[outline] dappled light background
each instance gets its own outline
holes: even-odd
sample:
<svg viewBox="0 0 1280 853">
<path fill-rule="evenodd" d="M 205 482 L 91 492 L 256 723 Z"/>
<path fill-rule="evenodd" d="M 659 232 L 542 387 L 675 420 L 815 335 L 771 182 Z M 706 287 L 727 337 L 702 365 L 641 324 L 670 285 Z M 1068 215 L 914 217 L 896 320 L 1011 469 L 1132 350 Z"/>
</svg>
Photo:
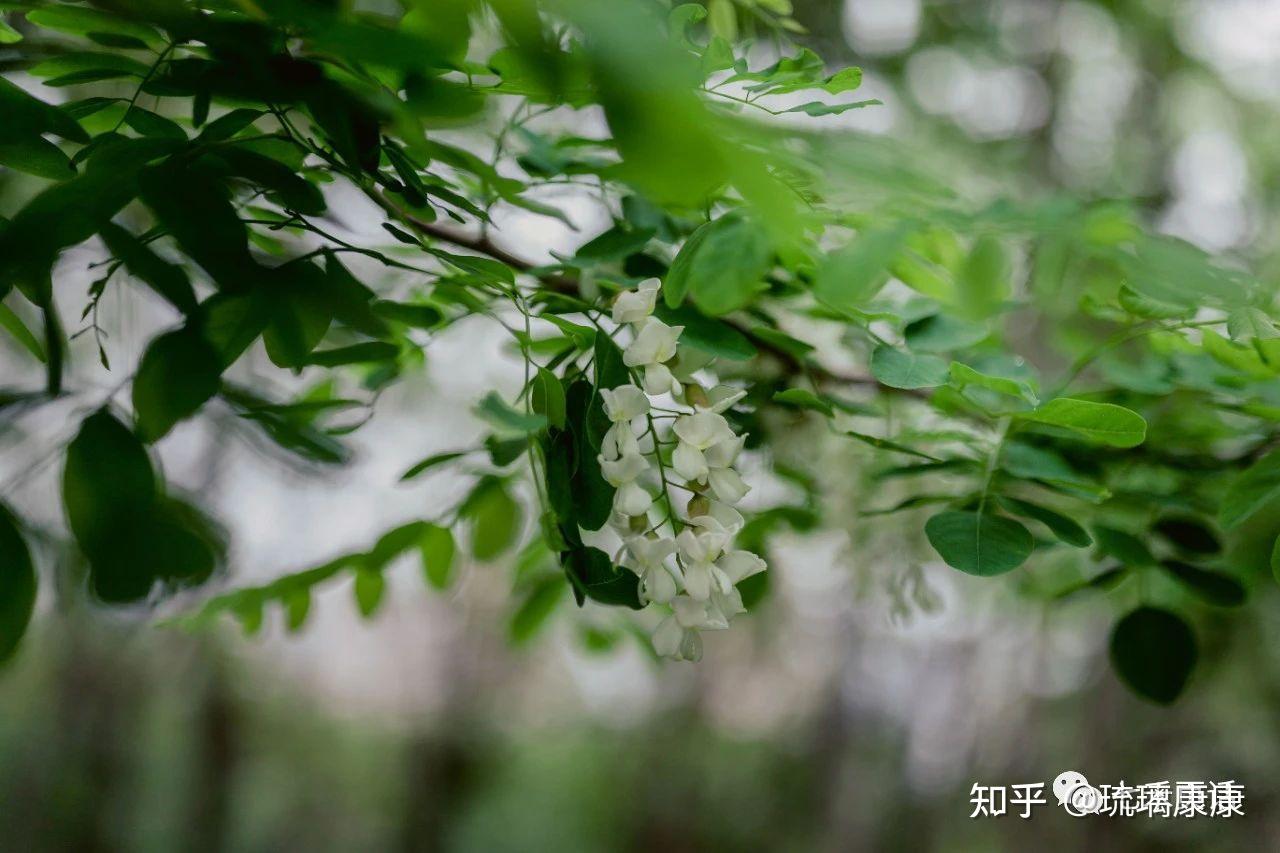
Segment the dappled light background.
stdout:
<svg viewBox="0 0 1280 853">
<path fill-rule="evenodd" d="M 1105 849 L 1266 849 L 1280 834 L 1277 796 L 1280 616 L 1266 603 L 1217 636 L 1187 696 L 1169 711 L 1140 703 L 1120 687 L 1104 661 L 1112 604 L 1092 597 L 1049 608 L 1019 596 L 1019 585 L 967 576 L 942 565 L 909 518 L 857 516 L 900 496 L 859 473 L 870 451 L 799 419 L 771 452 L 747 454 L 748 507 L 770 505 L 789 489 L 771 466 L 799 459 L 821 474 L 823 501 L 848 523 L 773 540 L 769 596 L 732 631 L 710 634 L 699 665 L 656 662 L 631 613 L 563 600 L 539 633 L 511 643 L 513 566 L 464 562 L 448 592 L 431 591 L 411 558 L 390 569 L 385 603 L 371 620 L 361 619 L 347 578 L 318 589 L 306 629 L 290 634 L 278 609 L 248 638 L 230 617 L 194 635 L 162 622 L 199 604 L 207 589 L 161 604 L 157 612 L 88 612 L 57 590 L 58 456 L 81 416 L 117 394 L 148 337 L 173 317 L 150 295 L 102 304 L 111 368 L 84 368 L 67 379 L 74 394 L 12 422 L 0 435 L 2 493 L 46 536 L 38 619 L 0 686 L 0 847 L 25 850 L 54 838 L 63 849 L 674 849 L 1020 849 L 1047 841 Z M 1070 191 L 1087 198 L 1138 197 L 1152 224 L 1214 252 L 1271 265 L 1280 203 L 1280 5 L 1264 0 L 1186 0 L 1174 3 L 844 1 L 797 0 L 795 12 L 826 59 L 864 67 L 863 96 L 885 104 L 821 119 L 792 114 L 785 123 L 856 128 L 912 148 L 963 191 L 987 198 Z M 226 588 L 266 581 L 369 545 L 395 523 L 442 514 L 473 481 L 464 468 L 398 483 L 406 468 L 432 453 L 476 446 L 485 434 L 471 408 L 488 389 L 517 393 L 522 362 L 497 324 L 472 316 L 432 342 L 423 369 L 379 395 L 369 423 L 349 437 L 356 461 L 336 472 L 282 459 L 227 409 L 181 425 L 158 446 L 168 480 L 198 497 L 233 534 Z M 1215 821 L 1071 820 L 1055 806 L 1028 820 L 970 821 L 969 785 L 1047 781 L 1069 768 L 1102 782 L 1234 778 L 1247 786 L 1246 818 Z M 608 226 L 611 215 L 594 192 L 570 186 L 545 190 L 573 225 L 500 205 L 492 238 L 535 264 L 566 255 Z M 356 242 L 387 243 L 374 209 L 360 195 L 330 192 L 333 230 Z M 62 314 L 77 318 L 101 248 L 95 240 L 63 255 Z M 604 132 L 600 114 L 561 108 L 537 120 L 587 137 Z M 280 384 L 260 351 L 236 364 L 229 378 Z M 0 213 L 12 213 L 34 186 L 0 173 Z M 353 262 L 352 269 L 404 296 L 422 283 Z M 76 338 L 77 366 L 96 363 L 93 334 Z M 0 376 L 26 356 L 0 340 Z M 282 394 L 306 389 L 316 378 L 304 371 Z"/>
</svg>

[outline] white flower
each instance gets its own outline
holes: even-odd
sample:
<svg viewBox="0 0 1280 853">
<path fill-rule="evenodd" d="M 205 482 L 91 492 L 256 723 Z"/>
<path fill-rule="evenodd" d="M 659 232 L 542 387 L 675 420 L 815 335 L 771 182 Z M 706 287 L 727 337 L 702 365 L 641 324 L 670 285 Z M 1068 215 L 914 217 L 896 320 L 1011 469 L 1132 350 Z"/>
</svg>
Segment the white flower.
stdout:
<svg viewBox="0 0 1280 853">
<path fill-rule="evenodd" d="M 679 442 L 672 456 L 672 466 L 674 471 L 687 481 L 699 481 L 708 475 L 709 467 L 703 453 L 692 445 Z"/>
<path fill-rule="evenodd" d="M 616 424 L 630 421 L 649 412 L 649 400 L 641 389 L 633 385 L 623 385 L 613 389 L 601 389 L 600 393 L 606 414 L 611 422 Z"/>
<path fill-rule="evenodd" d="M 735 587 L 730 587 L 728 592 L 713 591 L 708 604 L 708 611 L 713 612 L 727 624 L 732 617 L 747 611 L 742 602 L 741 595 Z"/>
<path fill-rule="evenodd" d="M 764 560 L 752 552 L 741 550 L 732 550 L 725 553 L 717 560 L 717 564 L 734 585 L 747 578 L 766 570 L 767 566 Z"/>
<path fill-rule="evenodd" d="M 624 350 L 623 357 L 624 363 L 630 367 L 661 364 L 671 359 L 676 353 L 677 341 L 684 327 L 667 325 L 657 318 L 650 317 L 639 328 L 632 343 Z"/>
<path fill-rule="evenodd" d="M 645 457 L 637 452 L 627 452 L 615 460 L 609 460 L 602 455 L 598 458 L 604 479 L 616 488 L 632 482 L 649 469 L 649 465 Z"/>
<path fill-rule="evenodd" d="M 640 449 L 638 440 L 628 422 L 620 422 L 610 427 L 603 436 L 600 457 L 604 460 L 614 461 L 626 456 L 640 455 Z"/>
<path fill-rule="evenodd" d="M 708 466 L 715 468 L 727 468 L 733 465 L 745 442 L 746 435 L 728 438 L 717 443 L 706 449 L 705 456 Z"/>
<path fill-rule="evenodd" d="M 660 655 L 682 660 L 697 661 L 702 657 L 702 643 L 699 631 L 728 628 L 727 619 L 718 609 L 685 596 L 679 596 L 672 600 L 672 614 L 661 622 L 652 636 L 655 651 Z"/>
<path fill-rule="evenodd" d="M 706 601 L 713 589 L 726 593 L 733 586 L 725 572 L 714 564 L 729 543 L 730 537 L 728 532 L 687 528 L 676 537 L 676 545 L 684 568 L 683 575 L 685 589 L 689 596 L 698 601 Z"/>
<path fill-rule="evenodd" d="M 743 528 L 745 521 L 743 516 L 733 507 L 718 501 L 710 501 L 709 511 L 705 514 L 694 516 L 689 519 L 688 523 L 694 527 L 721 533 L 730 538 Z"/>
<path fill-rule="evenodd" d="M 644 369 L 643 381 L 645 393 L 656 396 L 668 393 L 675 394 L 680 388 L 680 383 L 665 364 L 649 364 Z"/>
<path fill-rule="evenodd" d="M 697 411 L 707 411 L 721 414 L 747 395 L 745 390 L 726 385 L 717 385 L 707 392 L 707 405 L 694 404 Z"/>
<path fill-rule="evenodd" d="M 640 282 L 635 291 L 624 291 L 617 296 L 612 309 L 612 319 L 616 324 L 641 322 L 651 315 L 655 307 L 660 284 L 658 278 L 650 278 Z"/>
<path fill-rule="evenodd" d="M 646 513 L 653 502 L 652 496 L 640 485 L 633 481 L 624 483 L 617 489 L 614 496 L 613 509 L 620 514 L 628 517 L 640 515 Z"/>
<path fill-rule="evenodd" d="M 680 441 L 703 451 L 722 441 L 735 439 L 732 429 L 723 415 L 706 410 L 692 415 L 684 415 L 676 419 L 673 430 Z"/>
<path fill-rule="evenodd" d="M 645 602 L 669 603 L 678 592 L 677 578 L 666 564 L 666 560 L 675 552 L 675 541 L 669 537 L 635 536 L 626 539 L 626 549 L 629 555 L 622 564 L 640 576 L 641 592 Z"/>
<path fill-rule="evenodd" d="M 743 480 L 735 469 L 727 467 L 725 468 L 710 468 L 707 474 L 707 481 L 711 494 L 720 501 L 732 505 L 739 503 L 751 489 Z"/>
</svg>

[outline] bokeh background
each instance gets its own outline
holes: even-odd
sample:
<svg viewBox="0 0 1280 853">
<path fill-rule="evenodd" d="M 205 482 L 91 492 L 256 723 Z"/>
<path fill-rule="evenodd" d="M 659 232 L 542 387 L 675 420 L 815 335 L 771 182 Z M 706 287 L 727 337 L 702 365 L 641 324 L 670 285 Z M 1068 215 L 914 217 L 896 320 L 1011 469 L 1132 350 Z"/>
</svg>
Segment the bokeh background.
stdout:
<svg viewBox="0 0 1280 853">
<path fill-rule="evenodd" d="M 447 594 L 429 592 L 412 560 L 390 569 L 387 601 L 371 621 L 360 619 L 347 581 L 323 589 L 304 632 L 289 634 L 277 612 L 250 638 L 231 621 L 194 635 L 156 622 L 198 603 L 186 598 L 157 613 L 91 611 L 66 590 L 52 449 L 70 436 L 79 415 L 113 394 L 123 373 L 92 369 L 72 376 L 80 392 L 0 428 L 0 493 L 47 535 L 38 617 L 20 655 L 0 677 L 0 850 L 799 850 L 1272 849 L 1279 845 L 1280 612 L 1269 589 L 1245 615 L 1206 631 L 1205 666 L 1172 710 L 1142 704 L 1117 684 L 1104 659 L 1111 604 L 1090 598 L 1046 606 L 1019 595 L 1018 585 L 971 578 L 942 566 L 918 535 L 919 519 L 859 519 L 858 511 L 894 497 L 863 474 L 867 452 L 798 424 L 770 458 L 752 456 L 747 470 L 761 506 L 788 488 L 770 469 L 799 459 L 821 474 L 824 510 L 837 523 L 773 541 L 770 595 L 729 633 L 709 636 L 702 664 L 658 664 L 622 613 L 572 607 L 568 589 L 540 632 L 512 642 L 513 568 L 467 564 Z M 807 41 L 832 62 L 863 66 L 865 95 L 886 103 L 827 120 L 929 151 L 957 180 L 1028 197 L 1063 190 L 1085 198 L 1136 197 L 1156 228 L 1272 270 L 1280 199 L 1280 4 L 1266 0 L 923 2 L 919 0 L 797 1 Z M 167 478 L 193 493 L 228 526 L 233 543 L 227 587 L 266 580 L 369 545 L 383 529 L 447 508 L 470 480 L 450 471 L 398 486 L 400 472 L 430 452 L 474 445 L 483 433 L 469 409 L 490 387 L 514 393 L 519 374 L 498 330 L 472 318 L 432 344 L 425 370 L 381 394 L 374 418 L 351 437 L 357 459 L 338 472 L 304 468 L 269 451 L 229 412 L 181 425 L 160 447 Z M 1047 782 L 1069 768 L 1097 783 L 1234 779 L 1246 785 L 1246 817 L 1223 820 L 1072 819 L 1051 803 L 1030 819 L 970 820 L 970 785 Z M 505 246 L 537 262 L 571 250 L 607 225 L 608 215 L 590 195 L 557 195 L 579 230 L 521 212 L 506 212 L 498 230 Z M 129 365 L 158 321 L 143 302 L 122 299 L 108 309 L 112 362 Z M 95 251 L 91 244 L 64 258 L 63 314 L 76 317 Z M 330 200 L 352 237 L 380 240 L 375 213 L 342 196 Z M 12 213 L 31 186 L 0 174 L 0 213 Z M 563 111 L 543 120 L 589 132 L 599 116 Z M 0 340 L 0 376 L 17 373 L 23 355 Z M 78 338 L 78 362 L 93 362 L 93 340 Z M 276 383 L 247 359 L 242 377 Z"/>
</svg>

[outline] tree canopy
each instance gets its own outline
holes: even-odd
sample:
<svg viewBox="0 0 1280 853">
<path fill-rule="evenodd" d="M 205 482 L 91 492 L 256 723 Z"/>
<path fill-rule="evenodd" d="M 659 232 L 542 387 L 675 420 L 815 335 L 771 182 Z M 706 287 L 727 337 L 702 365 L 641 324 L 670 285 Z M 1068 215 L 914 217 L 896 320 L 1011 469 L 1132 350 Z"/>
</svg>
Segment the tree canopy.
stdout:
<svg viewBox="0 0 1280 853">
<path fill-rule="evenodd" d="M 879 104 L 859 96 L 860 69 L 830 66 L 804 45 L 786 0 L 671 5 L 651 0 L 422 0 L 366 8 L 297 0 L 104 0 L 90 4 L 11 4 L 13 23 L 0 28 L 0 165 L 32 179 L 0 224 L 0 326 L 28 355 L 26 372 L 4 378 L 2 420 L 72 397 L 81 417 L 64 441 L 51 441 L 69 540 L 87 570 L 86 595 L 103 607 L 148 601 L 222 577 L 229 543 L 217 519 L 162 474 L 163 439 L 182 421 L 229 409 L 281 450 L 317 468 L 343 465 L 380 392 L 425 364 L 435 340 L 472 315 L 503 326 L 518 354 L 523 388 L 514 399 L 477 388 L 475 414 L 492 428 L 484 444 L 426 457 L 401 479 L 424 485 L 446 465 L 472 476 L 451 511 L 370 536 L 369 547 L 254 587 L 222 588 L 181 619 L 196 625 L 229 611 L 252 631 L 268 608 L 282 608 L 292 629 L 305 624 L 312 587 L 351 573 L 361 613 L 379 608 L 386 565 L 416 551 L 430 587 L 449 587 L 467 555 L 480 563 L 515 557 L 513 640 L 528 638 L 570 588 L 578 603 L 634 608 L 662 654 L 700 657 L 699 633 L 767 600 L 769 540 L 779 532 L 851 527 L 898 514 L 955 570 L 1009 584 L 1040 605 L 1100 594 L 1116 603 L 1111 655 L 1116 673 L 1139 694 L 1162 704 L 1178 698 L 1197 664 L 1196 623 L 1241 605 L 1274 565 L 1280 522 L 1280 339 L 1271 284 L 1238 258 L 1220 258 L 1149 228 L 1139 202 L 1019 194 L 1018 187 L 960 173 L 908 142 L 849 131 L 837 116 Z M 574 223 L 546 188 L 573 188 L 607 206 L 613 224 L 551 261 L 527 260 L 502 231 L 504 210 Z M 36 565 L 18 509 L 0 508 L 0 657 L 14 653 L 33 610 Z M 104 329 L 111 291 L 169 306 L 136 364 L 118 364 Z M 820 457 L 779 448 L 796 428 L 867 450 L 856 470 L 824 471 Z M 788 485 L 785 500 L 736 511 L 748 488 L 737 472 L 740 451 Z M 277 400 L 237 372 L 249 360 L 308 379 L 304 394 Z M 68 249 L 87 242 L 100 252 L 88 296 L 65 288 Z M 128 400 L 86 394 L 77 383 L 89 344 Z M 338 205 L 380 218 L 381 240 L 353 238 Z M 833 476 L 860 484 L 853 509 L 824 492 Z M 3 495 L 17 506 L 21 474 Z"/>
</svg>

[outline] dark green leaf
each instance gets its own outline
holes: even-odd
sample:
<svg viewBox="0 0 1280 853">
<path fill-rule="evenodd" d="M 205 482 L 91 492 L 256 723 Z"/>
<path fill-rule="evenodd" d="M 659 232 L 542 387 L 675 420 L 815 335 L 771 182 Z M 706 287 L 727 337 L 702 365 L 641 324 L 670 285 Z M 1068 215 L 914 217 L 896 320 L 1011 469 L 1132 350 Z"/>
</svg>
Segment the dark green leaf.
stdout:
<svg viewBox="0 0 1280 853">
<path fill-rule="evenodd" d="M 1001 497 L 1000 502 L 1009 512 L 1041 522 L 1061 541 L 1075 547 L 1088 547 L 1093 541 L 1085 529 L 1072 519 L 1053 510 L 1024 500 L 1008 497 Z"/>
<path fill-rule="evenodd" d="M 176 423 L 189 417 L 218 392 L 222 365 L 219 355 L 196 329 L 187 327 L 153 339 L 141 360 L 133 381 L 132 396 L 139 431 L 144 440 L 153 442 L 166 435 Z"/>
<path fill-rule="evenodd" d="M 144 282 L 184 314 L 192 314 L 196 308 L 196 297 L 186 273 L 178 266 L 162 259 L 146 245 L 129 232 L 111 222 L 107 222 L 100 229 L 100 235 L 113 255 L 123 263 L 129 272 Z"/>
<path fill-rule="evenodd" d="M 373 362 L 393 361 L 398 357 L 400 350 L 396 344 L 378 341 L 371 341 L 330 349 L 313 351 L 307 358 L 308 363 L 330 367 Z"/>
<path fill-rule="evenodd" d="M 1208 570 L 1177 560 L 1166 560 L 1161 563 L 1162 567 L 1198 596 L 1209 603 L 1221 606 L 1232 607 L 1242 605 L 1246 598 L 1246 591 L 1240 581 L 1226 573 Z"/>
<path fill-rule="evenodd" d="M 1182 618 L 1168 611 L 1151 607 L 1141 607 L 1126 615 L 1114 628 L 1110 642 L 1110 659 L 1117 673 L 1138 695 L 1160 704 L 1170 704 L 1182 693 L 1198 657 L 1197 643 L 1190 627 Z"/>
<path fill-rule="evenodd" d="M 33 612 L 37 591 L 37 579 L 30 553 L 22 537 L 16 520 L 6 506 L 0 503 L 0 665 L 13 656 L 25 633 Z"/>
<path fill-rule="evenodd" d="M 435 454 L 427 457 L 412 466 L 401 475 L 400 479 L 401 483 L 415 478 L 429 470 L 466 456 L 469 451 L 452 451 Z"/>
<path fill-rule="evenodd" d="M 1184 551 L 1197 554 L 1214 554 L 1220 552 L 1222 548 L 1221 543 L 1217 535 L 1207 524 L 1196 518 L 1188 516 L 1164 516 L 1155 523 L 1153 530 L 1165 539 Z"/>
<path fill-rule="evenodd" d="M 1016 521 L 996 515 L 966 511 L 947 511 L 931 517 L 926 523 L 925 532 L 930 542 L 948 565 L 967 573 L 980 576 L 998 575 L 1018 568 L 1030 555 L 1035 542 L 1028 530 Z"/>
</svg>

